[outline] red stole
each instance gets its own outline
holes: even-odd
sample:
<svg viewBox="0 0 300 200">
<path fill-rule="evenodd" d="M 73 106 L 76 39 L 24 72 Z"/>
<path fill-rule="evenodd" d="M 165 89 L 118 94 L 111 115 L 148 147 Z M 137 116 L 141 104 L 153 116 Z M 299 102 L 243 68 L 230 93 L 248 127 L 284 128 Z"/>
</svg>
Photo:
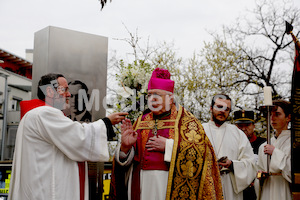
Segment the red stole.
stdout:
<svg viewBox="0 0 300 200">
<path fill-rule="evenodd" d="M 33 109 L 41 106 L 45 106 L 46 105 L 45 102 L 39 99 L 33 99 L 31 100 L 25 100 L 20 102 L 20 118 L 22 119 L 25 114 L 29 111 Z"/>
<path fill-rule="evenodd" d="M 80 200 L 84 200 L 85 192 L 85 162 L 78 162 L 79 174 L 80 191 Z"/>
</svg>

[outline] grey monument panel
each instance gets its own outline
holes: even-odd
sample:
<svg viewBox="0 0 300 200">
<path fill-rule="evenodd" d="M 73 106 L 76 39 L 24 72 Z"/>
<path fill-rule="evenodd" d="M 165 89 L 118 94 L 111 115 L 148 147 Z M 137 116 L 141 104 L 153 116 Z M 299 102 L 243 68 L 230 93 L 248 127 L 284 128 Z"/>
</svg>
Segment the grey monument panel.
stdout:
<svg viewBox="0 0 300 200">
<path fill-rule="evenodd" d="M 39 80 L 42 75 L 53 72 L 54 73 L 61 73 L 65 75 L 68 82 L 75 81 L 75 80 L 83 82 L 87 86 L 90 99 L 88 99 L 88 108 L 91 107 L 90 112 L 92 116 L 92 121 L 104 117 L 106 112 L 103 106 L 103 100 L 106 95 L 107 63 L 108 41 L 107 37 L 100 36 L 81 32 L 55 27 L 49 26 L 35 33 L 34 42 L 33 74 L 32 98 L 37 98 L 37 85 Z"/>
</svg>

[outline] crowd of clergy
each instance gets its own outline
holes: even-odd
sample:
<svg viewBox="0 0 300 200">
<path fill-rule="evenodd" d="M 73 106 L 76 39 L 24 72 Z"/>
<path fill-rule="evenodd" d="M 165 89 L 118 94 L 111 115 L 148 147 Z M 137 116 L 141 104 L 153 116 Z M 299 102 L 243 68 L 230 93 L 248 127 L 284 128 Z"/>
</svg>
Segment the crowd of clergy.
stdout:
<svg viewBox="0 0 300 200">
<path fill-rule="evenodd" d="M 177 118 L 172 116 L 180 115 L 179 108 L 176 112 L 171 109 L 160 109 L 158 113 L 155 109 L 159 104 L 158 99 L 169 102 L 169 108 L 176 110 L 173 97 L 174 82 L 170 80 L 166 70 L 156 69 L 153 73 L 148 86 L 148 99 L 151 110 L 143 113 L 133 126 L 127 120 L 122 131 L 122 141 L 116 151 L 111 192 L 111 199 L 118 199 L 122 196 L 127 196 L 127 199 L 140 199 L 144 200 L 151 199 L 187 199 L 192 196 L 192 199 L 208 199 L 245 200 L 264 199 L 287 200 L 292 199 L 290 186 L 291 182 L 291 133 L 288 129 L 291 118 L 291 103 L 282 99 L 274 101 L 270 115 L 271 123 L 274 133 L 269 143 L 265 138 L 255 135 L 255 125 L 256 121 L 254 112 L 250 110 L 238 110 L 233 113 L 233 124 L 228 121 L 232 107 L 232 100 L 227 94 L 219 94 L 212 97 L 210 109 L 211 115 L 209 122 L 197 126 L 191 125 L 186 126 L 182 123 L 176 123 L 172 126 L 166 121 Z M 211 180 L 210 187 L 205 188 L 200 185 L 207 185 L 202 177 L 200 182 L 197 186 L 191 180 L 197 180 L 198 176 L 205 177 L 205 173 L 197 173 L 197 168 L 201 170 L 206 167 L 208 173 L 216 173 L 211 166 L 199 166 L 192 162 L 195 155 L 191 144 L 183 143 L 186 138 L 196 145 L 198 141 L 196 135 L 189 138 L 188 134 L 183 134 L 182 129 L 200 135 L 202 130 L 206 133 L 200 137 L 205 141 L 209 140 L 208 146 L 212 146 L 220 176 L 220 187 L 217 180 Z M 198 161 L 205 165 L 208 158 L 205 153 Z M 222 188 L 222 195 L 218 194 L 220 188 Z M 188 155 L 182 151 L 191 151 Z M 127 189 L 120 190 L 120 186 Z M 189 162 L 189 168 L 185 167 Z M 161 165 L 168 165 L 162 168 Z M 185 148 L 180 148 L 181 144 Z"/>
<path fill-rule="evenodd" d="M 195 116 L 175 101 L 174 94 L 174 83 L 168 70 L 157 68 L 153 72 L 149 82 L 147 99 L 149 108 L 142 113 L 133 123 L 127 118 L 128 112 L 114 113 L 102 119 L 89 123 L 81 123 L 68 118 L 63 112 L 70 96 L 68 82 L 62 74 L 49 74 L 42 77 L 38 87 L 38 99 L 23 102 L 21 106 L 22 112 L 22 118 L 17 133 L 9 195 L 9 200 L 38 200 L 42 199 L 63 200 L 69 199 L 76 200 L 89 200 L 89 193 L 87 161 L 104 162 L 109 160 L 108 140 L 115 136 L 112 126 L 121 122 L 121 140 L 116 148 L 113 164 L 109 199 L 139 200 L 196 199 L 211 199 L 240 200 L 244 199 L 279 200 L 292 200 L 291 187 L 291 133 L 289 129 L 289 124 L 291 120 L 291 104 L 285 100 L 274 100 L 270 115 L 270 120 L 273 131 L 273 135 L 269 142 L 255 134 L 256 119 L 253 110 L 236 110 L 233 114 L 233 123 L 227 122 L 233 109 L 233 100 L 226 94 L 218 94 L 212 97 L 210 104 L 211 119 L 206 123 L 201 124 Z"/>
</svg>

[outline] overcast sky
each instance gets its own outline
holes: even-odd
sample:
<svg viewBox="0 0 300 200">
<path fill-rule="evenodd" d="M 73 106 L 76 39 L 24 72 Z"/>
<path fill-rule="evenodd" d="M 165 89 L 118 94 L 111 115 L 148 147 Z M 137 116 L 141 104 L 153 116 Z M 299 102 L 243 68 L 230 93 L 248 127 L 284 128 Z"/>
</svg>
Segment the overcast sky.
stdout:
<svg viewBox="0 0 300 200">
<path fill-rule="evenodd" d="M 203 41 L 209 41 L 212 39 L 207 31 L 221 31 L 222 25 L 233 23 L 235 19 L 241 15 L 244 15 L 247 10 L 252 10 L 255 4 L 253 0 L 219 0 L 217 4 L 216 1 L 190 0 L 183 1 L 181 0 L 113 0 L 106 5 L 101 12 L 101 6 L 98 0 L 0 0 L 0 48 L 24 58 L 26 49 L 32 49 L 34 44 L 34 33 L 49 26 L 54 26 L 82 32 L 104 36 L 109 38 L 109 51 L 116 50 L 118 55 L 123 55 L 130 50 L 129 46 L 124 42 L 119 40 L 114 40 L 114 38 L 120 39 L 129 37 L 124 25 L 133 33 L 138 29 L 138 35 L 144 39 L 146 44 L 147 37 L 150 37 L 150 43 L 155 44 L 159 42 L 173 42 L 181 56 L 186 57 L 190 57 L 194 51 L 199 50 L 203 45 Z M 293 0 L 299 9 L 300 7 L 300 0 Z"/>
</svg>

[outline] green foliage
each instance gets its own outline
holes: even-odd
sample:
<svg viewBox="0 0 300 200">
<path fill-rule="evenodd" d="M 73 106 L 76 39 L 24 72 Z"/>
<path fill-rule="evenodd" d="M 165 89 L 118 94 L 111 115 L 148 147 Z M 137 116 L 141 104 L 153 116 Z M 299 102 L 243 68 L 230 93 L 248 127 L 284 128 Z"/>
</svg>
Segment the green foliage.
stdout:
<svg viewBox="0 0 300 200">
<path fill-rule="evenodd" d="M 133 121 L 135 121 L 137 118 L 147 107 L 145 98 L 149 79 L 154 69 L 149 64 L 142 60 L 135 60 L 133 63 L 125 64 L 122 59 L 119 66 L 120 70 L 118 74 L 116 74 L 116 79 L 118 84 L 120 88 L 117 94 L 117 102 L 115 106 L 115 111 L 126 111 L 130 113 L 127 117 Z"/>
</svg>

